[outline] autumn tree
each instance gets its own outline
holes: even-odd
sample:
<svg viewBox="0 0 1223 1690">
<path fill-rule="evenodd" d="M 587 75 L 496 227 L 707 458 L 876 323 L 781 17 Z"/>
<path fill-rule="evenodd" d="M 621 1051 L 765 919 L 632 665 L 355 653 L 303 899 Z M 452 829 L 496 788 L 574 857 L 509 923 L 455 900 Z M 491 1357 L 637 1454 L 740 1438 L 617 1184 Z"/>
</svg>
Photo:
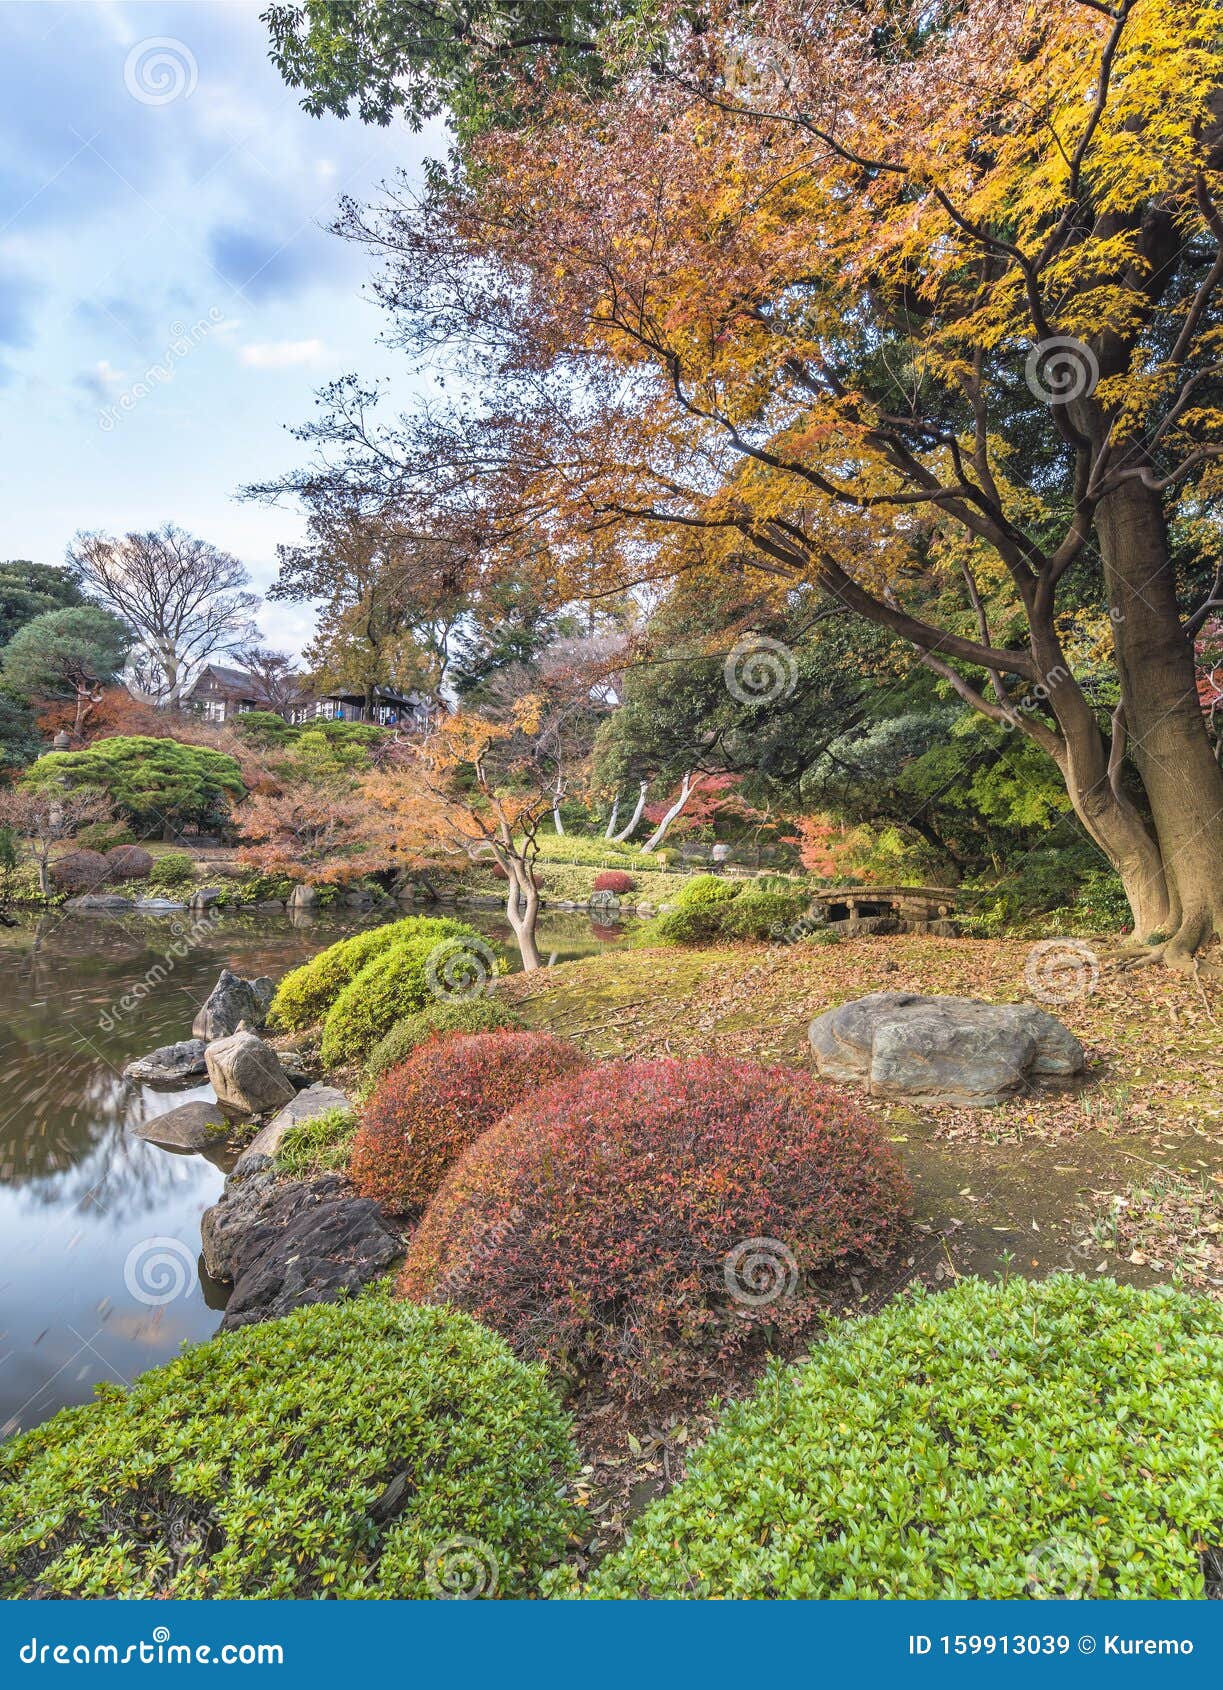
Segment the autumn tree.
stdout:
<svg viewBox="0 0 1223 1690">
<path fill-rule="evenodd" d="M 556 772 L 536 754 L 544 710 L 539 697 L 527 696 L 515 702 L 509 721 L 497 723 L 471 713 L 457 712 L 443 719 L 434 733 L 367 778 L 363 785 L 365 796 L 392 818 L 400 849 L 420 856 L 460 857 L 497 865 L 507 879 L 506 917 L 517 940 L 524 970 L 536 970 L 541 964 L 535 935 L 539 909 L 539 888 L 534 870 L 540 826 L 551 809 Z"/>
<path fill-rule="evenodd" d="M 707 6 L 695 31 L 686 8 L 662 6 L 617 40 L 619 82 L 611 98 L 560 84 L 530 124 L 509 124 L 470 141 L 465 164 L 435 175 L 427 203 L 346 211 L 347 232 L 388 257 L 382 289 L 406 345 L 474 349 L 468 373 L 487 377 L 484 409 L 420 417 L 383 432 L 377 448 L 401 485 L 428 441 L 431 472 L 483 465 L 486 505 L 508 547 L 530 526 L 579 597 L 701 562 L 818 589 L 832 603 L 897 635 L 974 710 L 1026 737 L 1054 762 L 1082 827 L 1122 878 L 1147 953 L 1184 967 L 1223 923 L 1223 783 L 1196 694 L 1192 638 L 1223 595 L 1211 502 L 1219 492 L 1223 255 L 1220 0 L 986 0 L 952 9 L 882 0 L 816 13 L 796 0 L 727 4 Z M 1064 612 L 1096 583 L 1107 617 L 1117 700 L 1105 718 L 1063 643 Z M 347 433 L 363 472 L 377 477 L 377 454 Z M 1192 522 L 1200 540 L 1186 558 L 1177 533 Z"/>
<path fill-rule="evenodd" d="M 0 789 L 0 828 L 7 829 L 24 841 L 37 868 L 40 892 L 44 898 L 50 897 L 49 865 L 58 847 L 72 839 L 83 827 L 112 820 L 115 812 L 105 793 L 89 788 L 70 789 L 63 783 L 53 782 L 40 784 L 23 781 Z"/>
<path fill-rule="evenodd" d="M 238 665 L 253 678 L 268 710 L 288 720 L 307 695 L 295 660 L 288 654 L 255 643 L 236 649 L 235 658 Z"/>
<path fill-rule="evenodd" d="M 260 603 L 257 596 L 245 591 L 250 579 L 239 559 L 168 522 L 155 531 L 129 533 L 117 539 L 100 533 L 78 533 L 68 551 L 69 564 L 93 595 L 136 631 L 139 643 L 133 658 L 134 681 L 159 704 L 174 705 L 208 658 L 231 653 L 252 637 L 252 618 Z"/>
</svg>

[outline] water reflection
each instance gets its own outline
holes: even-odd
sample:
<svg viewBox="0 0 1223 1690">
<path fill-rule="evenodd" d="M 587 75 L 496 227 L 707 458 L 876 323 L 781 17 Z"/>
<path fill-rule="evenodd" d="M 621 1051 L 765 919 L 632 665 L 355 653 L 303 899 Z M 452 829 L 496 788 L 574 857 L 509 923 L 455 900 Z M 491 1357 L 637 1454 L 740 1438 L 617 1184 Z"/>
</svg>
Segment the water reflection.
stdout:
<svg viewBox="0 0 1223 1690">
<path fill-rule="evenodd" d="M 196 929 L 188 917 L 43 916 L 0 931 L 0 1434 L 37 1423 L 66 1404 L 88 1401 L 97 1382 L 127 1380 L 215 1330 L 222 1293 L 195 1272 L 201 1212 L 220 1194 L 225 1160 L 162 1149 L 132 1136 L 131 1127 L 186 1100 L 212 1097 L 207 1084 L 167 1091 L 123 1081 L 123 1064 L 158 1045 L 189 1036 L 192 1018 L 224 965 L 244 974 L 280 975 L 335 939 L 377 918 L 345 913 L 223 918 Z M 556 961 L 604 948 L 586 917 L 557 915 L 541 922 L 541 951 Z M 172 1241 L 163 1252 L 191 1266 L 175 1296 L 150 1302 L 150 1286 L 137 1270 L 153 1239 Z M 514 947 L 508 925 L 494 913 L 474 917 L 482 930 Z M 123 1010 L 124 995 L 152 977 L 157 983 L 133 1008 Z"/>
</svg>

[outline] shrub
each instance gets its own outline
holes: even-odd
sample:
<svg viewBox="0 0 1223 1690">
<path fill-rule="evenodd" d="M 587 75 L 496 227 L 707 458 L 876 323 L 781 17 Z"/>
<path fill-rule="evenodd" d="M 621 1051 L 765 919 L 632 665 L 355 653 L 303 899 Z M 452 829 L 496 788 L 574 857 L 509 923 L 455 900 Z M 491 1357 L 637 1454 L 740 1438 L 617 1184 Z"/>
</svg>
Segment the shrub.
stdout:
<svg viewBox="0 0 1223 1690">
<path fill-rule="evenodd" d="M 621 870 L 604 870 L 596 875 L 593 889 L 595 893 L 606 892 L 619 896 L 632 892 L 636 888 L 633 876 Z"/>
<path fill-rule="evenodd" d="M 436 942 L 457 932 L 462 926 L 455 920 L 411 917 L 369 929 L 328 947 L 305 964 L 285 975 L 279 984 L 271 1008 L 272 1025 L 283 1030 L 299 1030 L 318 1022 L 357 973 L 381 952 L 409 938 L 432 936 Z"/>
<path fill-rule="evenodd" d="M 96 890 L 110 878 L 110 866 L 106 858 L 98 852 L 86 849 L 78 849 L 66 853 L 50 865 L 49 873 L 53 884 L 62 892 L 72 894 L 83 894 Z"/>
<path fill-rule="evenodd" d="M 110 849 L 106 854 L 110 878 L 117 880 L 135 880 L 147 878 L 155 860 L 149 852 L 134 844 L 121 844 Z"/>
<path fill-rule="evenodd" d="M 730 903 L 715 907 L 719 915 L 719 935 L 725 939 L 761 941 L 779 936 L 803 917 L 808 901 L 804 895 L 750 890 Z"/>
<path fill-rule="evenodd" d="M 575 1045 L 544 1033 L 504 1029 L 490 1033 L 438 1036 L 419 1048 L 409 1060 L 388 1072 L 364 1106 L 351 1157 L 350 1175 L 358 1190 L 398 1214 L 419 1210 L 427 1204 L 458 1157 L 506 1113 L 548 1083 L 587 1065 L 587 1060 Z"/>
<path fill-rule="evenodd" d="M 962 1281 L 940 1295 L 913 1293 L 875 1317 L 841 1328 L 799 1367 L 775 1367 L 752 1399 L 734 1406 L 689 1467 L 687 1479 L 639 1520 L 622 1552 L 608 1558 L 593 1582 L 603 1596 L 830 1598 L 1202 1597 L 1204 1565 L 1223 1543 L 1223 1468 L 1206 1454 L 1206 1442 L 1219 1423 L 1223 1369 L 1223 1307 L 1208 1300 L 1059 1275 L 1042 1283 Z"/>
<path fill-rule="evenodd" d="M 357 1117 L 351 1109 L 338 1107 L 292 1126 L 285 1134 L 276 1153 L 275 1164 L 278 1170 L 298 1178 L 347 1167 L 351 1143 L 357 1128 Z"/>
<path fill-rule="evenodd" d="M 563 1547 L 571 1517 L 557 1486 L 575 1464 L 566 1420 L 538 1372 L 515 1361 L 496 1337 L 455 1313 L 407 1308 L 381 1293 L 340 1305 L 318 1305 L 211 1340 L 140 1376 L 128 1392 L 104 1384 L 96 1404 L 70 1409 L 0 1448 L 0 1596 L 229 1598 L 430 1597 L 459 1564 L 437 1560 L 456 1539 L 473 1539 L 498 1597 L 526 1597 Z"/>
<path fill-rule="evenodd" d="M 675 901 L 678 908 L 690 910 L 731 901 L 738 896 L 743 888 L 744 882 L 730 880 L 710 874 L 702 874 L 693 877 L 685 882 Z"/>
<path fill-rule="evenodd" d="M 231 804 L 246 792 L 238 763 L 227 754 L 205 746 L 140 735 L 104 738 L 83 749 L 45 754 L 31 768 L 23 779 L 42 788 L 51 782 L 65 782 L 72 787 L 94 788 L 105 793 L 122 815 L 144 834 L 169 822 L 179 827 L 194 823 L 203 828 L 222 827 L 228 822 Z"/>
<path fill-rule="evenodd" d="M 447 924 L 448 934 L 426 933 L 407 939 L 377 953 L 337 995 L 325 1017 L 320 1052 L 325 1066 L 363 1059 L 398 1020 L 445 995 L 445 959 L 470 957 L 475 970 L 475 979 L 488 978 L 489 965 L 497 966 L 495 952 L 475 931 L 456 922 Z M 423 927 L 440 925 L 424 922 Z"/>
<path fill-rule="evenodd" d="M 522 1027 L 521 1018 L 497 996 L 480 996 L 433 1003 L 396 1023 L 373 1048 L 365 1064 L 364 1077 L 367 1084 L 373 1084 L 391 1069 L 411 1056 L 418 1046 L 437 1034 L 454 1032 L 475 1033 Z"/>
<path fill-rule="evenodd" d="M 154 859 L 148 878 L 151 885 L 169 889 L 183 887 L 193 882 L 195 878 L 194 860 L 187 852 L 171 851 Z"/>
<path fill-rule="evenodd" d="M 821 1306 L 811 1277 L 850 1258 L 879 1262 L 896 1236 L 908 1187 L 897 1163 L 862 1110 L 820 1083 L 788 1070 L 707 1058 L 606 1064 L 557 1084 L 515 1109 L 465 1153 L 439 1192 L 410 1245 L 400 1288 L 409 1297 L 452 1301 L 503 1334 L 519 1354 L 540 1356 L 573 1375 L 591 1369 L 628 1394 L 643 1394 L 695 1376 L 772 1329 L 794 1334 L 810 1324 Z M 781 1295 L 752 1303 L 731 1295 L 754 1239 L 775 1255 Z"/>
<path fill-rule="evenodd" d="M 77 831 L 75 839 L 78 846 L 106 854 L 118 847 L 134 843 L 134 836 L 129 828 L 120 823 L 102 821 L 88 824 Z"/>
</svg>

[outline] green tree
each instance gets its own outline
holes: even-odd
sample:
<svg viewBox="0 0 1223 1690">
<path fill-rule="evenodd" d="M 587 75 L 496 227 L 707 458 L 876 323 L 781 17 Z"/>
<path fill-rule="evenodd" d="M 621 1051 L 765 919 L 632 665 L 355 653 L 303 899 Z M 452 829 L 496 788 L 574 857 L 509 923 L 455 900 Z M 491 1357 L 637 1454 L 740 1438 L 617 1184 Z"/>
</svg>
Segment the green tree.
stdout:
<svg viewBox="0 0 1223 1690">
<path fill-rule="evenodd" d="M 0 649 L 8 644 L 22 626 L 48 611 L 78 607 L 85 602 L 74 574 L 68 569 L 22 560 L 0 561 Z"/>
<path fill-rule="evenodd" d="M 232 803 L 245 794 L 238 763 L 227 754 L 205 747 L 163 738 L 113 736 L 80 750 L 49 753 L 38 759 L 23 778 L 23 786 L 43 792 L 54 785 L 105 793 L 118 812 L 143 836 L 148 837 L 160 830 L 167 835 L 184 826 L 223 827 L 228 823 Z"/>
<path fill-rule="evenodd" d="M 3 679 L 8 690 L 18 696 L 75 699 L 77 734 L 100 697 L 100 689 L 115 681 L 123 668 L 132 643 L 131 632 L 119 617 L 99 606 L 85 605 L 44 612 L 22 626 L 0 655 Z"/>
<path fill-rule="evenodd" d="M 0 690 L 0 768 L 22 767 L 35 759 L 42 750 L 33 712 L 25 702 Z"/>
</svg>

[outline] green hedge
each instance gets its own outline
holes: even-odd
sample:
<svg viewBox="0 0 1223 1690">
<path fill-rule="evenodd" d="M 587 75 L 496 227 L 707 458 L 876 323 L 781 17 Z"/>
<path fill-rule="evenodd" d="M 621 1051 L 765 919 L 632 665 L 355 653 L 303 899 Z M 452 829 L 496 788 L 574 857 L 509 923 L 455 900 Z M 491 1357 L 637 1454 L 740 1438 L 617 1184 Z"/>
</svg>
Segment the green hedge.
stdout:
<svg viewBox="0 0 1223 1690">
<path fill-rule="evenodd" d="M 420 932 L 376 953 L 338 994 L 324 1018 L 320 1054 L 325 1067 L 365 1058 L 398 1021 L 436 1001 L 450 1001 L 479 992 L 447 991 L 443 968 L 447 957 L 470 957 L 476 970 L 487 980 L 490 966 L 504 967 L 501 955 L 474 930 L 457 922 L 447 923 L 448 933 Z M 438 925 L 425 921 L 421 925 L 429 929 Z"/>
<path fill-rule="evenodd" d="M 665 943 L 685 945 L 709 944 L 724 941 L 762 941 L 778 936 L 802 917 L 808 905 L 808 895 L 801 891 L 786 892 L 759 890 L 751 880 L 730 880 L 710 875 L 699 875 L 687 882 L 675 903 L 675 907 L 661 916 L 653 926 L 651 938 Z"/>
<path fill-rule="evenodd" d="M 842 1327 L 799 1367 L 774 1366 L 753 1398 L 735 1406 L 691 1463 L 685 1482 L 648 1510 L 593 1580 L 593 1593 L 604 1597 L 973 1598 L 1080 1595 L 1119 1598 L 1201 1598 L 1205 1593 L 1203 1560 L 1223 1547 L 1223 1307 L 1211 1300 L 1059 1275 L 1042 1283 L 962 1281 L 945 1293 L 906 1296 L 878 1316 Z"/>
<path fill-rule="evenodd" d="M 105 1384 L 95 1404 L 67 1410 L 0 1449 L 0 1597 L 427 1598 L 469 1576 L 500 1597 L 527 1597 L 562 1551 L 573 1519 L 557 1488 L 576 1465 L 567 1420 L 538 1370 L 515 1361 L 499 1339 L 457 1312 L 412 1307 L 377 1293 L 348 1304 L 319 1305 L 212 1340 L 141 1376 L 129 1391 Z"/>
<path fill-rule="evenodd" d="M 298 1031 L 319 1021 L 358 972 L 383 951 L 409 939 L 431 937 L 435 943 L 444 938 L 471 931 L 452 918 L 411 917 L 369 929 L 332 945 L 300 967 L 287 973 L 277 987 L 270 1013 L 271 1026 L 284 1030 Z"/>
<path fill-rule="evenodd" d="M 363 1077 L 366 1085 L 373 1085 L 382 1075 L 408 1058 L 419 1045 L 436 1034 L 456 1032 L 468 1034 L 509 1028 L 516 1029 L 524 1025 L 522 1018 L 496 996 L 479 996 L 433 1003 L 397 1022 L 373 1047 L 366 1062 Z"/>
</svg>

